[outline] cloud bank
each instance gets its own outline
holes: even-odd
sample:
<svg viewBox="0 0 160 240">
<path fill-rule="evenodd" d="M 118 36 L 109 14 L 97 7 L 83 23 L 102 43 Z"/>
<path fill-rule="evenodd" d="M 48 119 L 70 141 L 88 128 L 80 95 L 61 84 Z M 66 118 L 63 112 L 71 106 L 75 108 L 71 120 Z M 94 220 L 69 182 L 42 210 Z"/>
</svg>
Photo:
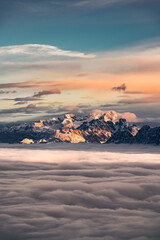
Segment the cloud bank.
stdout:
<svg viewBox="0 0 160 240">
<path fill-rule="evenodd" d="M 148 154 L 101 152 L 69 151 L 65 151 L 12 149 L 1 149 L 0 154 L 0 171 L 1 175 L 0 190 L 0 235 L 3 240 L 9 240 L 13 239 L 20 240 L 40 239 L 51 240 L 55 239 L 59 240 L 122 240 L 159 240 L 160 236 L 159 226 L 160 222 L 160 188 L 159 184 L 160 178 L 160 163 L 158 154 Z"/>
</svg>

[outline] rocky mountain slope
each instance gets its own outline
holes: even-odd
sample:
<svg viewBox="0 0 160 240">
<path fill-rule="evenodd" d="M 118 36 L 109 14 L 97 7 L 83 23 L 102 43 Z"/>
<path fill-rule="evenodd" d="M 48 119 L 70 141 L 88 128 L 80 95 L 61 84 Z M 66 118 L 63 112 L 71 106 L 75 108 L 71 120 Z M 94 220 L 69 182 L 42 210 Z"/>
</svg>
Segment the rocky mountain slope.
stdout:
<svg viewBox="0 0 160 240">
<path fill-rule="evenodd" d="M 0 128 L 0 143 L 24 143 L 28 144 L 33 143 L 65 142 L 78 143 L 78 142 L 105 143 L 132 143 L 155 144 L 160 144 L 160 127 L 151 128 L 148 126 L 144 126 L 140 129 L 134 124 L 126 122 L 126 119 L 120 118 L 120 115 L 114 111 L 109 111 L 105 113 L 99 110 L 97 110 L 87 115 L 66 114 L 63 116 L 46 120 L 41 120 L 37 122 L 17 124 L 18 125 L 11 125 Z"/>
</svg>

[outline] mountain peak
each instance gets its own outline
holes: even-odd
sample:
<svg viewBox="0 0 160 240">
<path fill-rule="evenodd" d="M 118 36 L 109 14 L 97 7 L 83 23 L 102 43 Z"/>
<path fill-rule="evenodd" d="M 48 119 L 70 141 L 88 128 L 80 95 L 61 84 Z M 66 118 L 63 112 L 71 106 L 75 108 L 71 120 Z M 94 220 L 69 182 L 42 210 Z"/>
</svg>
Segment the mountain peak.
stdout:
<svg viewBox="0 0 160 240">
<path fill-rule="evenodd" d="M 115 111 L 109 111 L 105 112 L 97 109 L 87 115 L 73 114 L 68 113 L 63 116 L 55 118 L 54 117 L 47 120 L 42 120 L 31 123 L 24 123 L 16 125 L 11 125 L 0 128 L 0 142 L 11 143 L 24 143 L 28 144 L 35 143 L 63 142 L 67 142 L 76 143 L 81 142 L 104 143 L 145 143 L 160 144 L 160 127 L 155 128 L 151 128 L 148 126 L 144 126 L 140 129 L 134 124 L 128 122 L 124 116 L 133 119 L 135 118 L 135 114 L 131 113 L 119 113 Z"/>
</svg>

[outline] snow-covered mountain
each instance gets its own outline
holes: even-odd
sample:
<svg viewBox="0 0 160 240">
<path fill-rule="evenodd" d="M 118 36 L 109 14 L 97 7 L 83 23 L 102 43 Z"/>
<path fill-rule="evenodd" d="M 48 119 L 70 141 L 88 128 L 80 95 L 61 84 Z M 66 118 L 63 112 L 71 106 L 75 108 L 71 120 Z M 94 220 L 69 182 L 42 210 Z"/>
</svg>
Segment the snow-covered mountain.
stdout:
<svg viewBox="0 0 160 240">
<path fill-rule="evenodd" d="M 125 118 L 121 118 L 123 115 L 114 111 L 104 112 L 100 110 L 96 110 L 87 115 L 73 114 L 66 114 L 62 116 L 55 118 L 51 118 L 46 120 L 42 120 L 30 123 L 24 123 L 15 125 L 7 126 L 0 128 L 0 142 L 9 143 L 24 143 L 28 144 L 33 143 L 65 142 L 77 143 L 81 142 L 104 143 L 154 143 L 159 144 L 160 140 L 160 128 L 152 128 L 145 126 L 140 129 L 134 124 L 127 122 Z"/>
</svg>

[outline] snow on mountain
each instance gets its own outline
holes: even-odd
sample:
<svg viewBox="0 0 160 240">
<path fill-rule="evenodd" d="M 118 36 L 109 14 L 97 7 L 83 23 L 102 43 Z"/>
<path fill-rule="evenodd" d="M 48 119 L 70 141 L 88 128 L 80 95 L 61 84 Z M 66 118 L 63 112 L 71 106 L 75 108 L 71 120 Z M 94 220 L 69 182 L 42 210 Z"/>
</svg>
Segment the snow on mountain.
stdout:
<svg viewBox="0 0 160 240">
<path fill-rule="evenodd" d="M 92 111 L 89 115 L 90 118 L 95 119 L 99 119 L 103 114 L 104 116 L 105 112 L 101 110 L 95 109 L 97 110 Z"/>
<path fill-rule="evenodd" d="M 26 144 L 35 143 L 64 142 L 78 143 L 81 142 L 104 143 L 114 142 L 115 143 L 154 143 L 159 144 L 160 140 L 160 128 L 143 128 L 139 129 L 134 123 L 130 123 L 137 119 L 136 118 L 136 115 L 132 113 L 119 113 L 114 111 L 110 111 L 106 112 L 99 110 L 95 110 L 88 115 L 72 114 L 66 114 L 62 116 L 55 118 L 54 117 L 46 120 L 42 120 L 30 123 L 23 123 L 21 124 L 2 127 L 0 130 L 0 142 L 13 143 L 28 143 Z M 127 119 L 121 118 L 125 115 L 131 122 L 127 122 Z"/>
</svg>

